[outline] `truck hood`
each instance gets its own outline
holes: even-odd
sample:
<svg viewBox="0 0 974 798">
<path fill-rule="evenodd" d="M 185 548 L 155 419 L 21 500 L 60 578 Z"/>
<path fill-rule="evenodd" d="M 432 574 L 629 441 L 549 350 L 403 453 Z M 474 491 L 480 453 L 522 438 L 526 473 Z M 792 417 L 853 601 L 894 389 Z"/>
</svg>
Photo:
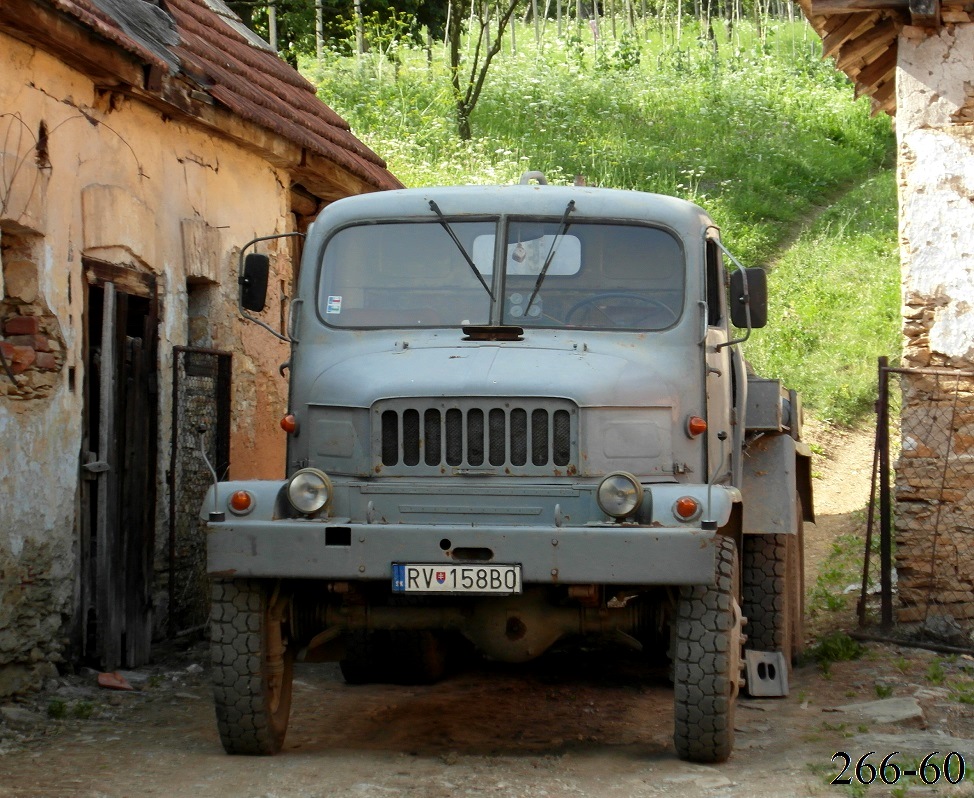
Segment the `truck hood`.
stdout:
<svg viewBox="0 0 974 798">
<path fill-rule="evenodd" d="M 608 350 L 594 353 L 582 344 L 555 346 L 526 346 L 522 344 L 474 344 L 467 346 L 398 347 L 381 351 L 364 352 L 327 365 L 315 379 L 305 400 L 308 404 L 327 404 L 369 408 L 376 400 L 396 397 L 481 396 L 546 396 L 570 398 L 580 406 L 674 406 L 679 398 L 674 382 L 664 375 L 679 374 L 686 366 L 686 349 L 669 352 L 663 346 L 646 353 L 630 343 L 618 345 L 619 353 Z M 688 375 L 683 373 L 683 392 Z"/>
</svg>

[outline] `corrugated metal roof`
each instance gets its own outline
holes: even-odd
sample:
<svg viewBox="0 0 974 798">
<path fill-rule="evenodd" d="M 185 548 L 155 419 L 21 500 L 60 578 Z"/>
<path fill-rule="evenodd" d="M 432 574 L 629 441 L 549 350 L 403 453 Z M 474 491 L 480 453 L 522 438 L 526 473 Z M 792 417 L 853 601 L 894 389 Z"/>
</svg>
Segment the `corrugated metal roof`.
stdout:
<svg viewBox="0 0 974 798">
<path fill-rule="evenodd" d="M 51 4 L 146 63 L 190 81 L 238 117 L 269 130 L 335 164 L 368 185 L 378 189 L 402 187 L 400 182 L 386 169 L 385 162 L 351 133 L 349 124 L 317 97 L 315 87 L 276 55 L 267 44 L 245 29 L 220 0 L 93 0 L 50 0 Z"/>
</svg>

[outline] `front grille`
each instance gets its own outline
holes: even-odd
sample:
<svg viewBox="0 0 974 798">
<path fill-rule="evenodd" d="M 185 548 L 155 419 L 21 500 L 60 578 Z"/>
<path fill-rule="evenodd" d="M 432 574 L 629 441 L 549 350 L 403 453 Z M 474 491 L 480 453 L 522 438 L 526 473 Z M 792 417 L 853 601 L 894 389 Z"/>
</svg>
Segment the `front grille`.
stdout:
<svg viewBox="0 0 974 798">
<path fill-rule="evenodd" d="M 378 403 L 374 409 L 378 430 L 375 450 L 382 469 L 415 473 L 428 469 L 436 473 L 443 473 L 445 469 L 497 469 L 519 474 L 564 472 L 575 466 L 576 414 L 573 405 L 565 400 L 471 400 L 448 401 L 388 400 Z"/>
</svg>

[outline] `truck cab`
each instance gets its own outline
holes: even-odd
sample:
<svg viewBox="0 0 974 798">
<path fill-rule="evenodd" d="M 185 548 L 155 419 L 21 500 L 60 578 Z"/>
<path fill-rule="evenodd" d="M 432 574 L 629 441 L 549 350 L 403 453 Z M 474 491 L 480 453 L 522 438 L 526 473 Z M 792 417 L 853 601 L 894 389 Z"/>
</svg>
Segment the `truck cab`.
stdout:
<svg viewBox="0 0 974 798">
<path fill-rule="evenodd" d="M 739 345 L 766 320 L 764 272 L 739 268 L 720 243 L 719 231 L 701 207 L 672 197 L 603 188 L 550 186 L 537 176 L 512 186 L 407 189 L 347 198 L 326 207 L 307 234 L 287 333 L 291 346 L 286 480 L 217 482 L 204 504 L 213 592 L 215 691 L 221 738 L 230 753 L 274 753 L 284 741 L 294 659 L 338 659 L 347 681 L 431 681 L 442 675 L 450 642 L 461 638 L 487 658 L 509 662 L 530 661 L 568 635 L 607 635 L 673 659 L 677 754 L 701 762 L 723 761 L 733 750 L 733 704 L 745 678 L 744 615 L 756 615 L 760 645 L 786 662 L 801 643 L 801 520 L 811 518 L 811 491 L 797 395 L 749 373 Z M 261 257 L 244 260 L 242 312 L 261 310 Z"/>
</svg>

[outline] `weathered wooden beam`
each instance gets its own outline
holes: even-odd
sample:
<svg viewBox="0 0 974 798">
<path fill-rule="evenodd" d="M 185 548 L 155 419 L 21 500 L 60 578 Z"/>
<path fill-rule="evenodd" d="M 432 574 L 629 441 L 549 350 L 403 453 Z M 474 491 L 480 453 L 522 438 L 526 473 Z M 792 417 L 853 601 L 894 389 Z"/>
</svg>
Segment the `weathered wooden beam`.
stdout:
<svg viewBox="0 0 974 798">
<path fill-rule="evenodd" d="M 838 14 L 855 13 L 872 10 L 891 10 L 906 11 L 910 9 L 911 0 L 811 0 L 809 5 L 812 14 L 816 15 L 827 16 Z M 937 0 L 925 0 L 930 3 Z"/>
<path fill-rule="evenodd" d="M 290 193 L 291 205 L 292 212 L 305 216 L 311 216 L 317 213 L 320 205 L 320 199 L 303 189 L 298 185 L 292 185 Z"/>
<path fill-rule="evenodd" d="M 909 0 L 909 9 L 911 16 L 911 21 L 914 26 L 923 27 L 939 27 L 941 22 L 941 0 Z"/>
<path fill-rule="evenodd" d="M 843 45 L 836 59 L 836 65 L 840 70 L 847 71 L 851 68 L 868 63 L 876 57 L 878 53 L 890 46 L 894 46 L 901 26 L 888 19 L 884 19 L 861 35 Z"/>
<path fill-rule="evenodd" d="M 895 96 L 896 82 L 894 76 L 884 83 L 878 85 L 872 94 L 873 100 L 884 106 L 887 102 L 892 102 L 895 107 Z"/>
<path fill-rule="evenodd" d="M 823 56 L 834 56 L 846 42 L 860 35 L 875 24 L 879 17 L 879 12 L 849 14 L 838 27 L 826 35 L 823 39 Z"/>
<path fill-rule="evenodd" d="M 322 156 L 310 151 L 306 151 L 303 165 L 292 171 L 304 186 L 322 199 L 331 200 L 353 194 L 359 194 L 374 191 L 375 187 Z"/>
<path fill-rule="evenodd" d="M 853 79 L 873 89 L 889 77 L 895 72 L 897 57 L 897 49 L 894 44 L 872 62 L 859 71 Z"/>
<path fill-rule="evenodd" d="M 804 15 L 818 32 L 821 30 L 821 24 L 828 18 L 825 16 L 817 15 L 813 10 L 811 0 L 797 0 L 798 3 Z"/>
<path fill-rule="evenodd" d="M 118 586 L 116 576 L 116 554 L 119 548 L 118 543 L 116 489 L 121 464 L 117 462 L 115 414 L 116 380 L 116 294 L 114 284 L 109 282 L 104 285 L 100 346 L 98 458 L 110 464 L 111 470 L 100 474 L 98 482 L 96 533 L 96 575 L 95 579 L 98 650 L 98 658 L 103 670 L 113 670 L 121 665 L 121 620 L 118 610 Z"/>
</svg>

